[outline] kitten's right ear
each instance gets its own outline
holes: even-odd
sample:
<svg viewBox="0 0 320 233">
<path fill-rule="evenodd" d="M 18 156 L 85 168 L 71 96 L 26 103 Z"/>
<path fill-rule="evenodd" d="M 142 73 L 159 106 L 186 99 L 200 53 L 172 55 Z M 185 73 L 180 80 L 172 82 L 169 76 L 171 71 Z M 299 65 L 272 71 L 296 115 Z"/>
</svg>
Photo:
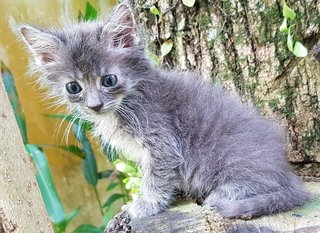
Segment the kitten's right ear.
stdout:
<svg viewBox="0 0 320 233">
<path fill-rule="evenodd" d="M 109 41 L 110 45 L 114 47 L 125 48 L 129 48 L 138 45 L 139 41 L 137 34 L 137 27 L 132 10 L 126 1 L 125 2 L 116 6 L 113 10 L 106 23 L 103 28 L 102 32 L 101 37 L 108 41 Z"/>
<path fill-rule="evenodd" d="M 61 42 L 58 38 L 51 34 L 43 31 L 37 28 L 28 25 L 24 25 L 19 27 L 19 33 L 35 60 L 38 65 L 44 65 L 52 63 L 57 62 L 59 58 L 58 53 L 59 48 L 61 44 Z"/>
</svg>

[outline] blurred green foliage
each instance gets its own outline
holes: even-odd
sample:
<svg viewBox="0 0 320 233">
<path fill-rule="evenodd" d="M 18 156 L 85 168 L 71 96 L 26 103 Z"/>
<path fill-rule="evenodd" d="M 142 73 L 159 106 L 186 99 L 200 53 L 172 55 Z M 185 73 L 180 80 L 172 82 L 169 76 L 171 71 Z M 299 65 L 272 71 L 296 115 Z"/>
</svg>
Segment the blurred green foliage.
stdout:
<svg viewBox="0 0 320 233">
<path fill-rule="evenodd" d="M 291 52 L 297 57 L 303 57 L 307 56 L 308 53 L 306 48 L 305 48 L 301 42 L 295 41 L 294 30 L 296 26 L 296 21 L 295 23 L 296 17 L 296 13 L 287 5 L 285 1 L 283 1 L 283 9 L 282 14 L 283 12 L 284 19 L 279 29 L 280 31 L 281 32 L 287 34 L 287 46 L 290 52 Z"/>
</svg>

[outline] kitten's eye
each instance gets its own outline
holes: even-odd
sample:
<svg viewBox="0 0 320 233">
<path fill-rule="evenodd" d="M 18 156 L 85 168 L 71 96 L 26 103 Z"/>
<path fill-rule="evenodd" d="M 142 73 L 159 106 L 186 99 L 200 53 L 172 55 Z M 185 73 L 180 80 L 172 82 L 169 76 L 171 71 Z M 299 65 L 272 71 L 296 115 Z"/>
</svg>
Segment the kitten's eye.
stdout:
<svg viewBox="0 0 320 233">
<path fill-rule="evenodd" d="M 66 84 L 66 88 L 69 93 L 72 94 L 76 94 L 82 91 L 82 89 L 80 85 L 75 81 L 71 82 L 70 82 Z"/>
<path fill-rule="evenodd" d="M 101 83 L 102 86 L 108 87 L 112 87 L 116 85 L 117 81 L 117 76 L 113 74 L 108 74 L 110 75 L 106 75 L 102 76 Z"/>
</svg>

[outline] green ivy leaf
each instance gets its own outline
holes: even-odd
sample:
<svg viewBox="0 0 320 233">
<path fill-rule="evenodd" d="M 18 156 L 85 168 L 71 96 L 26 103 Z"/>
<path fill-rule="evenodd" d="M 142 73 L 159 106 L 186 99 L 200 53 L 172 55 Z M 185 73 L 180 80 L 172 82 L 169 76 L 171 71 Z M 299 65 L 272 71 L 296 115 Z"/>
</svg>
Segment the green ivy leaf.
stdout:
<svg viewBox="0 0 320 233">
<path fill-rule="evenodd" d="M 281 31 L 279 32 L 287 33 L 288 31 L 287 22 L 287 18 L 284 18 L 284 19 L 279 29 Z"/>
<path fill-rule="evenodd" d="M 284 17 L 292 20 L 295 19 L 296 15 L 296 13 L 290 8 L 288 6 L 285 2 L 284 0 L 283 11 L 283 15 Z"/>
<path fill-rule="evenodd" d="M 195 3 L 195 0 L 182 0 L 183 4 L 189 7 L 193 7 Z"/>
<path fill-rule="evenodd" d="M 146 53 L 148 58 L 150 59 L 148 60 L 151 60 L 155 66 L 159 67 L 160 65 L 160 60 L 158 56 L 149 50 L 145 50 Z"/>
<path fill-rule="evenodd" d="M 173 42 L 170 38 L 169 40 L 166 40 L 161 46 L 161 52 L 162 56 L 167 56 L 165 55 L 169 54 L 173 47 Z"/>
<path fill-rule="evenodd" d="M 292 32 L 291 32 L 294 25 L 293 25 L 291 26 L 290 26 L 288 30 L 287 41 L 287 46 L 289 50 L 290 51 L 292 52 L 293 51 L 293 47 L 294 43 L 293 36 Z"/>
<path fill-rule="evenodd" d="M 155 6 L 151 6 L 153 7 L 150 7 L 150 12 L 155 15 L 158 16 L 160 16 L 160 12 L 159 11 Z"/>
<path fill-rule="evenodd" d="M 302 43 L 298 42 L 295 42 L 293 50 L 293 54 L 298 57 L 306 57 L 308 54 L 307 50 Z"/>
<path fill-rule="evenodd" d="M 112 195 L 111 195 L 103 205 L 103 207 L 110 207 L 113 203 L 119 199 L 123 198 L 123 197 L 126 195 L 117 193 Z"/>
</svg>

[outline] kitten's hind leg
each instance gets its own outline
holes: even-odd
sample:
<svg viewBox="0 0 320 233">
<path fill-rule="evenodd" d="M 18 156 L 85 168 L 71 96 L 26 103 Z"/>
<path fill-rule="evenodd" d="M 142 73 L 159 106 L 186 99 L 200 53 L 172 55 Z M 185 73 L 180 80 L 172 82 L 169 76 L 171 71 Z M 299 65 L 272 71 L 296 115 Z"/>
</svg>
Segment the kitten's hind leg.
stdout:
<svg viewBox="0 0 320 233">
<path fill-rule="evenodd" d="M 225 217 L 232 218 L 247 218 L 256 217 L 269 214 L 290 210 L 297 206 L 299 206 L 303 204 L 310 199 L 310 194 L 301 189 L 297 188 L 292 188 L 286 187 L 274 192 L 259 194 L 252 196 L 248 197 L 242 196 L 246 193 L 233 193 L 230 189 L 228 193 L 222 192 L 220 190 L 216 192 L 214 190 L 205 200 L 203 205 L 208 206 L 217 207 L 218 211 Z M 245 190 L 245 187 L 242 188 Z"/>
<path fill-rule="evenodd" d="M 249 211 L 245 212 L 241 210 L 241 206 L 238 205 L 238 201 L 246 199 L 251 194 L 249 188 L 244 184 L 241 185 L 233 183 L 227 183 L 213 190 L 204 200 L 203 205 L 206 206 L 216 207 L 220 213 L 225 217 L 231 218 L 236 217 L 249 217 L 252 215 Z"/>
<path fill-rule="evenodd" d="M 216 207 L 221 215 L 228 218 L 236 218 L 247 219 L 252 217 L 252 212 L 250 211 L 244 211 L 241 207 L 238 202 L 243 200 L 231 200 L 224 198 L 216 198 L 215 194 L 208 196 L 203 203 L 204 206 Z"/>
</svg>

